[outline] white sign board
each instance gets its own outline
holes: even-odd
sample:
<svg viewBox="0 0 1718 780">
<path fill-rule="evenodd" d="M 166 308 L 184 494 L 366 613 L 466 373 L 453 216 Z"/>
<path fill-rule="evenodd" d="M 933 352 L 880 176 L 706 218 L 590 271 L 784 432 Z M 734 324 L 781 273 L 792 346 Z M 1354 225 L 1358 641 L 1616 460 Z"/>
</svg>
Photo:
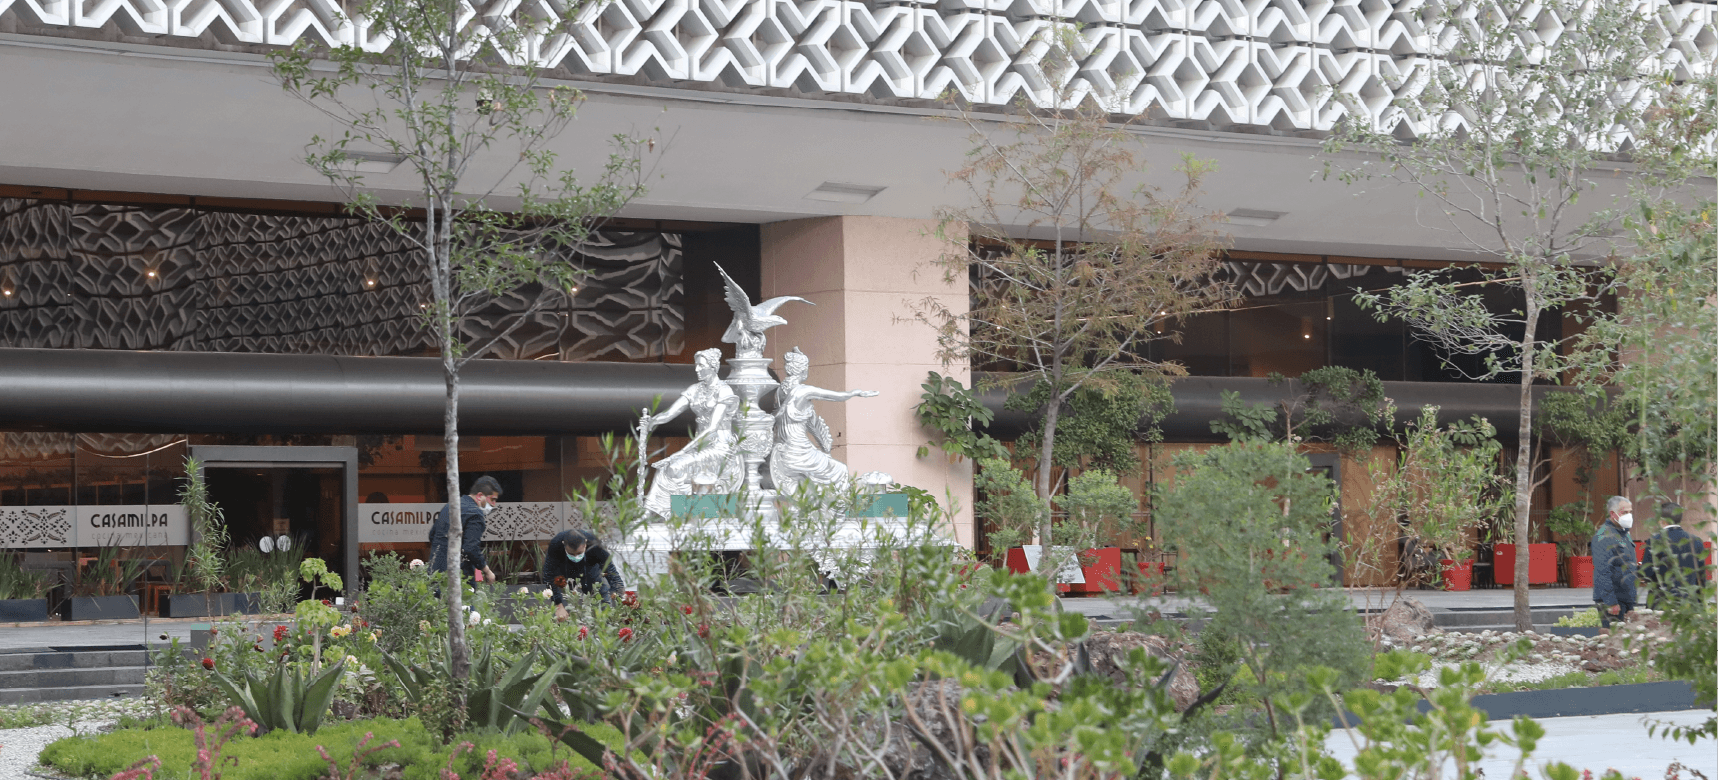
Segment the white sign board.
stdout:
<svg viewBox="0 0 1718 780">
<path fill-rule="evenodd" d="M 61 547 L 152 546 L 182 546 L 188 543 L 188 523 L 184 507 L 177 505 L 57 505 L 0 507 L 0 549 L 37 549 Z"/>
<path fill-rule="evenodd" d="M 445 505 L 437 503 L 364 503 L 359 505 L 359 543 L 420 543 L 428 541 L 431 526 Z M 487 515 L 484 541 L 545 540 L 566 529 L 571 505 L 566 502 L 503 502 Z"/>
</svg>

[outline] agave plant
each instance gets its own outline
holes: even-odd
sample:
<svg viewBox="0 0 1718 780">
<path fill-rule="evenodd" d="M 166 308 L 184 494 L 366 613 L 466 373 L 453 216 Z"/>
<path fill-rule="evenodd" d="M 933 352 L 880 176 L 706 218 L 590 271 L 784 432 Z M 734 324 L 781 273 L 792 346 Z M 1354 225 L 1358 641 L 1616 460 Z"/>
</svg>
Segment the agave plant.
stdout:
<svg viewBox="0 0 1718 780">
<path fill-rule="evenodd" d="M 261 734 L 277 729 L 298 733 L 313 734 L 331 705 L 336 685 L 344 671 L 344 660 L 319 671 L 308 674 L 297 664 L 284 660 L 275 664 L 272 674 L 255 677 L 246 669 L 236 682 L 217 670 L 212 672 L 215 682 L 226 694 L 232 704 L 243 709 L 247 717 L 257 723 Z"/>
<path fill-rule="evenodd" d="M 527 724 L 525 719 L 548 699 L 551 689 L 561 672 L 565 662 L 559 660 L 543 673 L 531 674 L 538 655 L 534 649 L 506 670 L 486 645 L 479 650 L 472 663 L 468 685 L 471 692 L 466 704 L 466 722 L 473 728 L 495 728 L 509 733 Z M 415 705 L 424 699 L 426 693 L 450 684 L 449 665 L 444 657 L 422 665 L 406 664 L 384 650 L 384 662 L 398 682 L 404 698 Z"/>
</svg>

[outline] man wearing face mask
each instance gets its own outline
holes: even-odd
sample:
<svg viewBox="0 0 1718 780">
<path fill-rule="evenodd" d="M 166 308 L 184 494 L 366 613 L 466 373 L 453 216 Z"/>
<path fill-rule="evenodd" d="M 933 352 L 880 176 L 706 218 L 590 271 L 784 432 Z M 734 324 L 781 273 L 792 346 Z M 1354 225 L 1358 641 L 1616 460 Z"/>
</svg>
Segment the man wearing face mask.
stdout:
<svg viewBox="0 0 1718 780">
<path fill-rule="evenodd" d="M 480 569 L 485 580 L 493 581 L 496 577 L 486 563 L 481 544 L 486 528 L 486 516 L 497 505 L 501 490 L 498 480 L 486 475 L 475 480 L 468 495 L 461 498 L 459 502 L 462 527 L 461 550 L 461 568 L 465 578 L 472 579 Z M 431 553 L 429 567 L 432 572 L 445 572 L 447 564 L 450 504 L 442 509 L 433 523 L 430 531 Z"/>
<path fill-rule="evenodd" d="M 564 621 L 568 616 L 564 596 L 565 589 L 577 589 L 584 593 L 598 593 L 606 603 L 612 605 L 617 594 L 624 594 L 624 582 L 615 566 L 611 553 L 604 548 L 599 538 L 589 531 L 569 530 L 558 534 L 549 541 L 542 572 L 552 587 L 552 600 L 556 607 L 556 618 Z"/>
<path fill-rule="evenodd" d="M 1607 502 L 1607 519 L 1596 531 L 1590 546 L 1594 568 L 1593 597 L 1599 614 L 1602 627 L 1609 628 L 1613 622 L 1621 622 L 1636 604 L 1636 584 L 1637 568 L 1634 543 L 1628 534 L 1633 522 L 1631 501 L 1623 496 L 1611 496 Z"/>
</svg>

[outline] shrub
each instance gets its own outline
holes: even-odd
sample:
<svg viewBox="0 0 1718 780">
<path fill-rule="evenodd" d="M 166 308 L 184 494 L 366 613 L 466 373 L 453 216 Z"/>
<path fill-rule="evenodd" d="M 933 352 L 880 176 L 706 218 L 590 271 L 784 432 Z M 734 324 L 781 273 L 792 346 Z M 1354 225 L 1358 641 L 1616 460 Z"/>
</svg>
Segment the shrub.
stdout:
<svg viewBox="0 0 1718 780">
<path fill-rule="evenodd" d="M 410 570 L 398 555 L 390 552 L 372 556 L 364 562 L 370 582 L 359 598 L 361 614 L 371 626 L 382 631 L 377 643 L 381 649 L 391 653 L 399 653 L 425 634 L 419 624 L 426 623 L 435 629 L 445 630 L 444 602 L 434 596 L 434 575 L 428 574 L 428 569 Z"/>
<path fill-rule="evenodd" d="M 355 746 L 372 732 L 371 746 L 397 740 L 401 746 L 378 750 L 362 762 L 368 767 L 401 764 L 405 780 L 437 780 L 460 742 L 473 742 L 475 748 L 455 759 L 453 766 L 462 778 L 478 778 L 488 750 L 494 749 L 500 757 L 513 759 L 532 772 L 547 772 L 566 760 L 574 770 L 596 771 L 594 766 L 566 748 L 533 731 L 508 736 L 495 731 L 459 735 L 452 746 L 444 746 L 416 719 L 378 719 L 331 724 L 312 736 L 279 730 L 260 737 L 240 737 L 227 744 L 223 753 L 238 760 L 222 776 L 227 780 L 317 780 L 326 774 L 328 766 L 315 750 L 320 745 L 340 767 L 350 764 Z M 159 722 L 141 724 L 100 735 L 67 737 L 50 744 L 41 754 L 39 763 L 72 777 L 108 778 L 151 754 L 162 760 L 161 777 L 181 777 L 191 770 L 196 752 L 193 733 L 185 728 L 161 727 Z M 618 747 L 622 738 L 612 727 L 592 725 L 580 727 L 609 747 Z"/>
</svg>

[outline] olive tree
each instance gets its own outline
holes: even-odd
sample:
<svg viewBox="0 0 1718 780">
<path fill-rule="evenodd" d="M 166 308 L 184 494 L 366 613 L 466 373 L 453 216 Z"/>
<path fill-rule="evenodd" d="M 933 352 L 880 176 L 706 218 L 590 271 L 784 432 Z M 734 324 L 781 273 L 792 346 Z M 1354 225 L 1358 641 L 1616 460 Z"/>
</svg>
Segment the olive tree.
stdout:
<svg viewBox="0 0 1718 780">
<path fill-rule="evenodd" d="M 330 47 L 302 43 L 273 55 L 274 73 L 286 91 L 323 113 L 341 133 L 311 139 L 305 161 L 344 191 L 349 212 L 387 226 L 418 258 L 431 298 L 423 304 L 422 320 L 438 349 L 445 384 L 444 433 L 447 494 L 451 503 L 447 568 L 456 582 L 460 571 L 459 446 L 460 369 L 512 334 L 540 308 L 573 291 L 579 276 L 573 254 L 597 225 L 643 191 L 643 156 L 653 142 L 618 136 L 604 167 L 585 184 L 562 165 L 548 143 L 570 126 L 584 97 L 577 90 L 550 83 L 532 57 L 583 8 L 553 13 L 549 5 L 521 7 L 473 20 L 463 3 L 368 0 L 352 7 L 342 29 L 348 43 Z M 508 294 L 525 294 L 529 304 L 503 325 L 471 339 L 460 326 L 464 317 Z M 446 588 L 450 668 L 456 681 L 466 679 L 470 662 L 464 634 L 460 586 Z M 412 175 L 412 195 L 390 203 L 367 178 L 361 162 L 395 161 Z"/>
</svg>

